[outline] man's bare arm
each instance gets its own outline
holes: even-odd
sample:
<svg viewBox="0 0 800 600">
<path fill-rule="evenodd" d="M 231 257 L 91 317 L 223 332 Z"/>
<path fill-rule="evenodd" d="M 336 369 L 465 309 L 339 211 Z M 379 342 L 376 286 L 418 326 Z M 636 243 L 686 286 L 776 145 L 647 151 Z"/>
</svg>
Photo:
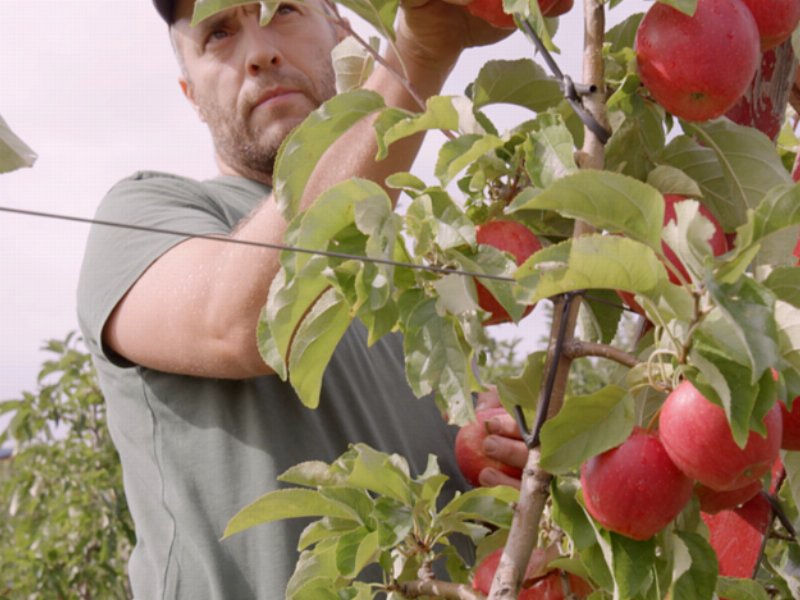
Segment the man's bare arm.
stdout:
<svg viewBox="0 0 800 600">
<path fill-rule="evenodd" d="M 255 329 L 271 283 L 279 268 L 278 251 L 198 239 L 192 239 L 175 246 L 156 261 L 134 285 L 116 307 L 104 330 L 104 342 L 112 349 L 134 363 L 163 371 L 207 377 L 244 378 L 271 373 L 257 351 Z M 463 46 L 473 42 L 458 37 L 501 35 L 473 22 L 468 26 L 454 27 L 463 17 L 462 9 L 436 0 L 410 10 L 399 27 L 398 47 L 418 94 L 426 98 L 439 92 Z M 371 119 L 365 119 L 341 137 L 318 163 L 302 201 L 306 207 L 323 191 L 338 182 L 357 176 L 381 182 L 391 173 L 409 169 L 419 150 L 422 135 L 393 144 L 388 158 L 377 163 L 374 159 L 377 149 Z M 274 243 L 282 242 L 287 225 L 278 212 L 272 198 L 268 197 L 232 235 L 235 239 Z M 364 87 L 380 92 L 388 105 L 413 110 L 419 109 L 415 101 L 397 79 L 383 68 L 377 68 Z M 446 21 L 453 38 L 435 34 L 437 19 L 440 30 Z M 399 67 L 397 55 L 387 58 Z"/>
</svg>

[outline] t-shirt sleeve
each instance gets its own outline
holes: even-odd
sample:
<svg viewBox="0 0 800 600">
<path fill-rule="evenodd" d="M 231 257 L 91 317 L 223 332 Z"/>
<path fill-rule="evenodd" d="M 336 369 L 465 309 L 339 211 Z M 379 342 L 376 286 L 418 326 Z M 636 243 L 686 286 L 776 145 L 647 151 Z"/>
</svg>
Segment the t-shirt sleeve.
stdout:
<svg viewBox="0 0 800 600">
<path fill-rule="evenodd" d="M 94 354 L 104 357 L 119 366 L 133 366 L 129 362 L 102 345 L 102 332 L 106 322 L 116 305 L 150 265 L 169 249 L 188 238 L 187 236 L 95 224 L 90 230 L 80 275 L 77 294 L 78 317 L 81 330 L 88 346 Z M 95 216 L 97 220 L 133 225 L 138 227 L 166 229 L 193 234 L 228 234 L 233 226 L 199 182 L 166 174 L 138 173 L 115 185 L 102 201 Z"/>
</svg>

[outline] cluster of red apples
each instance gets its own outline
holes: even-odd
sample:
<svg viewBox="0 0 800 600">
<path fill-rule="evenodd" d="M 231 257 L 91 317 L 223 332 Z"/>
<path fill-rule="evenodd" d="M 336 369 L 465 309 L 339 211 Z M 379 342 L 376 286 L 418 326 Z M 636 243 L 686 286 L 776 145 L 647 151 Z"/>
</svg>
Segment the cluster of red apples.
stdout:
<svg viewBox="0 0 800 600">
<path fill-rule="evenodd" d="M 733 108 L 751 83 L 761 61 L 762 53 L 778 46 L 788 39 L 800 21 L 800 0 L 699 0 L 694 15 L 689 16 L 663 2 L 654 2 L 637 31 L 636 48 L 639 73 L 642 81 L 654 99 L 672 114 L 689 121 L 704 121 L 724 115 Z M 503 0 L 474 0 L 465 7 L 467 11 L 497 27 L 510 29 L 515 27 L 514 18 L 503 11 Z M 575 0 L 538 0 L 542 16 L 559 17 L 572 9 Z"/>
<path fill-rule="evenodd" d="M 670 393 L 661 409 L 658 430 L 654 431 L 637 428 L 623 444 L 586 461 L 580 470 L 585 505 L 590 514 L 607 529 L 637 540 L 649 539 L 675 519 L 696 493 L 702 512 L 711 514 L 740 506 L 762 491 L 762 478 L 770 473 L 777 460 L 780 448 L 792 450 L 800 449 L 800 402 L 794 401 L 791 414 L 782 401 L 776 403 L 763 418 L 766 436 L 751 431 L 743 449 L 736 444 L 723 409 L 706 398 L 688 380 L 682 382 Z"/>
<path fill-rule="evenodd" d="M 800 0 L 698 0 L 696 12 L 691 17 L 664 3 L 655 2 L 645 16 L 637 32 L 636 47 L 639 73 L 642 81 L 654 99 L 671 113 L 689 121 L 704 121 L 724 115 L 733 108 L 751 83 L 761 61 L 762 53 L 779 45 L 789 38 L 800 20 Z"/>
</svg>

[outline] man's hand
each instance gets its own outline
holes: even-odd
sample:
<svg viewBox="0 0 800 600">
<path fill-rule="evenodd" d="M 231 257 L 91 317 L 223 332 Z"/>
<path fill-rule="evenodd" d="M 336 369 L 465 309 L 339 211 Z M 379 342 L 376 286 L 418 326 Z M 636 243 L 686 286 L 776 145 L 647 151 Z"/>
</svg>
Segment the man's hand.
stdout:
<svg viewBox="0 0 800 600">
<path fill-rule="evenodd" d="M 463 49 L 471 47 L 493 44 L 507 37 L 514 30 L 506 30 L 493 27 L 484 21 L 471 15 L 462 7 L 471 0 L 403 0 L 402 5 L 403 9 L 397 27 L 397 46 L 404 61 L 411 60 L 422 66 L 435 66 L 443 62 L 453 64 Z"/>
<path fill-rule="evenodd" d="M 505 414 L 490 418 L 485 424 L 489 434 L 483 442 L 483 450 L 487 456 L 514 467 L 522 469 L 526 466 L 529 451 L 521 437 L 518 424 L 511 415 Z M 484 468 L 479 475 L 479 481 L 482 486 L 490 487 L 500 485 L 506 485 L 520 489 L 520 481 L 492 468 Z M 490 388 L 478 394 L 476 410 L 481 410 L 501 406 L 496 388 Z"/>
</svg>

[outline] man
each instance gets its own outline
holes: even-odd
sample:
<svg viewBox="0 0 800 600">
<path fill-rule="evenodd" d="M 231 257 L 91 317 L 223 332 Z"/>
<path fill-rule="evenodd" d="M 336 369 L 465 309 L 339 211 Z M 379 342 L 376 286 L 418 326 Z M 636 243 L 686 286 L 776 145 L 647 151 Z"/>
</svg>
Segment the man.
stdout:
<svg viewBox="0 0 800 600">
<path fill-rule="evenodd" d="M 453 431 L 444 424 L 431 401 L 414 399 L 404 379 L 400 341 L 391 335 L 367 349 L 364 328 L 355 324 L 346 334 L 326 371 L 319 410 L 308 411 L 262 361 L 256 347 L 255 328 L 271 282 L 279 267 L 276 251 L 197 238 L 186 239 L 140 231 L 95 227 L 90 235 L 78 290 L 80 324 L 95 361 L 108 405 L 109 424 L 123 464 L 127 494 L 139 538 L 128 569 L 137 599 L 268 599 L 281 597 L 296 560 L 296 543 L 301 523 L 283 522 L 261 526 L 220 543 L 226 522 L 242 507 L 276 486 L 276 476 L 293 464 L 312 459 L 331 461 L 357 440 L 407 457 L 418 474 L 434 452 L 451 478 L 451 491 L 464 486 L 452 458 Z M 97 211 L 100 219 L 269 243 L 281 243 L 286 227 L 271 196 L 272 166 L 281 140 L 335 90 L 329 51 L 344 37 L 329 21 L 320 0 L 282 4 L 268 26 L 260 27 L 258 3 L 230 8 L 195 27 L 189 26 L 195 0 L 154 0 L 167 24 L 182 70 L 180 88 L 212 133 L 220 176 L 201 182 L 159 173 L 138 173 L 114 186 Z M 463 47 L 495 41 L 504 35 L 442 0 L 420 0 L 402 11 L 394 50 L 385 59 L 398 68 L 401 59 L 418 93 L 425 97 L 438 93 Z M 366 120 L 350 130 L 318 164 L 302 203 L 307 206 L 323 189 L 355 175 L 381 182 L 391 172 L 408 169 L 421 144 L 418 138 L 396 144 L 387 160 L 375 163 L 376 148 L 371 123 Z M 415 109 L 413 98 L 393 75 L 379 67 L 364 86 L 381 93 L 389 105 Z"/>
</svg>

